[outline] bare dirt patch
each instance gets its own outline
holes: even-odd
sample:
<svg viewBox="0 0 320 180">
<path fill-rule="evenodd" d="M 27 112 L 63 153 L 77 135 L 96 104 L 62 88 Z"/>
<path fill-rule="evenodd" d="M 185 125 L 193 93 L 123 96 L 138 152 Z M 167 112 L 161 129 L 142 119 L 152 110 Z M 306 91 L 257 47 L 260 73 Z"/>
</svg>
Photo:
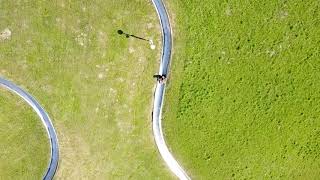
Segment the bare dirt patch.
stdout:
<svg viewBox="0 0 320 180">
<path fill-rule="evenodd" d="M 0 32 L 0 41 L 9 40 L 11 37 L 12 33 L 10 29 L 9 28 L 5 28 L 4 30 Z"/>
</svg>

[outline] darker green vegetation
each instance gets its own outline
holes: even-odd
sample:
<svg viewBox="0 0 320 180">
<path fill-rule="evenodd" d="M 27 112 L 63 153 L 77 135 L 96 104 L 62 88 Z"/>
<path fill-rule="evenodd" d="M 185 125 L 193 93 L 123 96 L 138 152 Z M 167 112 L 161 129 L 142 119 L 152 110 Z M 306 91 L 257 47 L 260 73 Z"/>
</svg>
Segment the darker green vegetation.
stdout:
<svg viewBox="0 0 320 180">
<path fill-rule="evenodd" d="M 177 9 L 179 36 L 186 36 L 185 42 L 177 40 L 178 45 L 185 44 L 185 53 L 177 53 L 176 60 L 184 59 L 183 77 L 176 78 L 184 81 L 180 84 L 174 79 L 177 72 L 173 72 L 172 88 L 169 92 L 169 98 L 180 98 L 178 103 L 167 103 L 168 108 L 165 123 L 166 136 L 173 151 L 191 175 L 200 179 L 214 178 L 219 179 L 252 179 L 263 178 L 272 179 L 276 178 L 293 179 L 315 179 L 320 176 L 320 46 L 320 26 L 319 1 L 311 1 L 305 2 L 294 0 L 286 1 L 202 1 L 187 0 L 181 1 L 174 5 Z M 169 108 L 173 104 L 177 104 L 177 108 Z M 179 97 L 172 95 L 179 93 Z"/>
<path fill-rule="evenodd" d="M 21 179 L 22 176 L 25 179 L 41 179 L 47 168 L 50 156 L 50 147 L 47 136 L 47 133 L 40 119 L 28 104 L 23 101 L 17 94 L 13 94 L 1 87 L 0 88 L 0 163 L 0 179 Z"/>
</svg>

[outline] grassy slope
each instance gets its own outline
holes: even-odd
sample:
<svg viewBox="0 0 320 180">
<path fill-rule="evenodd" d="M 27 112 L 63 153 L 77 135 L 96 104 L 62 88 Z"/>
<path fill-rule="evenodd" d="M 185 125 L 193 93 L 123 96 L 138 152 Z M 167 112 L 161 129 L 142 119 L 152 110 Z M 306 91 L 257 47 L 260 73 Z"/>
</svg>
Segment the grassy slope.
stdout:
<svg viewBox="0 0 320 180">
<path fill-rule="evenodd" d="M 60 178 L 77 179 L 81 178 L 92 179 L 139 179 L 143 178 L 148 179 L 158 178 L 167 179 L 172 177 L 161 160 L 153 142 L 150 117 L 153 82 L 152 76 L 157 70 L 159 56 L 160 34 L 157 15 L 150 1 L 144 0 L 127 1 L 123 0 L 69 1 L 1 1 L 0 10 L 0 29 L 9 28 L 12 32 L 12 38 L 8 41 L 0 42 L 0 74 L 23 86 L 39 100 L 45 107 L 52 119 L 57 131 L 61 150 L 61 159 L 56 177 Z M 121 37 L 115 32 L 119 29 L 140 36 L 153 39 L 157 44 L 157 49 L 152 52 L 147 42 Z"/>
<path fill-rule="evenodd" d="M 303 3 L 297 0 L 268 2 L 264 1 L 200 1 L 188 0 L 172 3 L 171 8 L 175 9 L 176 23 L 176 53 L 173 60 L 171 79 L 166 100 L 165 117 L 165 132 L 172 150 L 192 176 L 202 179 L 216 178 L 220 179 L 241 178 L 286 178 L 315 179 L 320 176 L 320 143 L 320 81 L 319 40 L 320 26 L 319 2 L 313 1 Z"/>
<path fill-rule="evenodd" d="M 0 88 L 0 154 L 0 179 L 18 179 L 22 177 L 26 179 L 40 179 L 46 169 L 49 158 L 49 153 L 50 151 L 46 132 L 35 112 L 19 97 L 10 93 L 2 88 Z"/>
</svg>

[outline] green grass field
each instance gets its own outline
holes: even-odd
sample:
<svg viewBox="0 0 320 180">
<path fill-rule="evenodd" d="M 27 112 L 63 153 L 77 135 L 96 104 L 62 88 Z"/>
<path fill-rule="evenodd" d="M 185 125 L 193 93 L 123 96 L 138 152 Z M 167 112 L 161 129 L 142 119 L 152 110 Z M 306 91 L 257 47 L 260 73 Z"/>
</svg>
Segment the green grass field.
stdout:
<svg viewBox="0 0 320 180">
<path fill-rule="evenodd" d="M 154 144 L 151 128 L 151 109 L 154 81 L 151 76 L 157 72 L 160 54 L 160 37 L 159 21 L 151 1 L 145 0 L 137 0 L 129 1 L 123 0 L 65 1 L 61 0 L 53 1 L 6 1 L 0 1 L 0 33 L 9 28 L 11 34 L 10 38 L 0 38 L 0 76 L 7 78 L 24 88 L 35 97 L 46 110 L 53 121 L 58 137 L 60 148 L 60 164 L 56 175 L 56 179 L 169 179 L 173 178 L 160 157 Z M 154 50 L 150 49 L 148 42 L 130 38 L 120 37 L 117 33 L 117 29 L 153 40 L 158 47 Z M 26 134 L 31 135 L 30 131 L 18 133 L 10 132 L 11 141 L 17 141 Z M 19 147 L 15 145 L 10 156 L 19 158 L 20 154 Z M 1 161 L 0 176 L 6 176 L 3 161 Z M 8 117 L 16 108 L 7 108 Z M 34 171 L 34 176 L 42 176 L 42 171 Z M 47 164 L 47 158 L 42 158 L 38 163 Z M 33 124 L 18 127 L 32 129 Z M 23 155 L 32 158 L 31 152 Z M 44 146 L 45 140 L 37 145 Z M 31 121 L 30 116 L 24 117 Z M 10 134 L 5 131 L 0 134 Z"/>
<path fill-rule="evenodd" d="M 279 1 L 205 1 L 186 0 L 182 1 L 170 2 L 175 24 L 175 54 L 173 58 L 172 70 L 165 110 L 165 133 L 171 148 L 177 158 L 193 178 L 200 179 L 318 179 L 320 175 L 320 102 L 320 26 L 319 1 L 301 1 L 297 0 Z"/>
<path fill-rule="evenodd" d="M 2 88 L 0 88 L 0 140 L 0 167 L 1 171 L 0 175 L 0 179 L 19 179 L 22 177 L 25 179 L 40 179 L 42 176 L 46 168 L 48 163 L 50 150 L 47 137 L 47 133 L 43 127 L 41 121 L 33 110 L 19 97 L 10 93 Z"/>
</svg>

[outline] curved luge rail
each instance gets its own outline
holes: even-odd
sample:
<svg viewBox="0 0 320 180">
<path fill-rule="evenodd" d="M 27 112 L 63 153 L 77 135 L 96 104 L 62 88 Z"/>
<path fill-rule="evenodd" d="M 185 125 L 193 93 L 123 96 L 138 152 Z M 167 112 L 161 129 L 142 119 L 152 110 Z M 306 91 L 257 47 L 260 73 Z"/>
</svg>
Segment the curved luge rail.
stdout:
<svg viewBox="0 0 320 180">
<path fill-rule="evenodd" d="M 173 173 L 180 179 L 191 179 L 175 159 L 169 150 L 164 139 L 162 128 L 161 116 L 164 96 L 165 92 L 165 84 L 162 82 L 158 82 L 156 86 L 154 97 L 154 103 L 152 116 L 153 120 L 153 132 L 156 144 L 159 151 L 163 159 Z M 170 23 L 164 4 L 161 0 L 152 0 L 153 3 L 157 11 L 160 20 L 162 32 L 162 41 L 163 45 L 160 66 L 159 71 L 159 75 L 165 75 L 167 76 L 169 68 L 170 58 L 171 60 L 172 39 Z"/>
<path fill-rule="evenodd" d="M 53 178 L 58 166 L 59 155 L 58 144 L 57 136 L 51 121 L 48 115 L 38 102 L 29 94 L 27 92 L 20 88 L 16 85 L 9 81 L 0 77 L 0 86 L 1 86 L 18 95 L 26 102 L 30 105 L 40 118 L 47 132 L 50 143 L 51 153 L 50 161 L 47 170 L 44 175 L 43 178 L 45 180 L 50 180 Z"/>
</svg>

